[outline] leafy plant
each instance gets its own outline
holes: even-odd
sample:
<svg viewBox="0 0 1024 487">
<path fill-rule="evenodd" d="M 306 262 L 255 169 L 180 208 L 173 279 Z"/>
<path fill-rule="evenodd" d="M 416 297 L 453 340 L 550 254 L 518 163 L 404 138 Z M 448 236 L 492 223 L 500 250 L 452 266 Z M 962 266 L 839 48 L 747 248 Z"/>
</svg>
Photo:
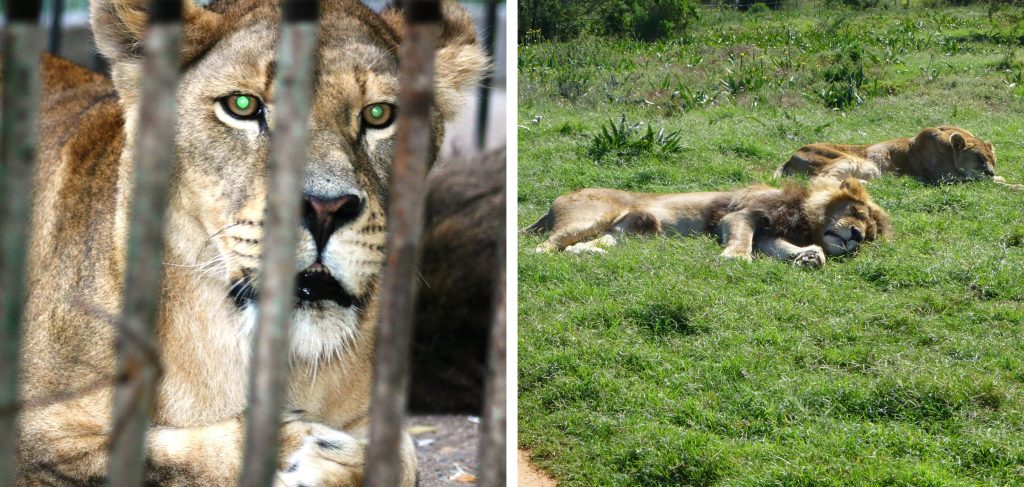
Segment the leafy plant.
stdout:
<svg viewBox="0 0 1024 487">
<path fill-rule="evenodd" d="M 643 122 L 629 124 L 624 114 L 617 123 L 610 120 L 607 124 L 602 125 L 600 131 L 592 137 L 587 153 L 594 161 L 601 161 L 611 157 L 621 160 L 631 159 L 643 154 L 652 153 L 670 154 L 681 152 L 682 148 L 679 131 L 668 132 L 663 128 L 655 132 L 649 124 L 643 131 Z"/>
<path fill-rule="evenodd" d="M 705 89 L 691 90 L 685 83 L 680 82 L 670 96 L 669 106 L 675 110 L 688 111 L 713 104 L 721 92 L 711 92 Z"/>
<path fill-rule="evenodd" d="M 720 82 L 726 92 L 734 96 L 755 91 L 768 84 L 769 80 L 768 71 L 762 61 L 746 66 L 741 57 L 736 68 L 727 68 L 725 74 L 720 80 Z"/>
</svg>

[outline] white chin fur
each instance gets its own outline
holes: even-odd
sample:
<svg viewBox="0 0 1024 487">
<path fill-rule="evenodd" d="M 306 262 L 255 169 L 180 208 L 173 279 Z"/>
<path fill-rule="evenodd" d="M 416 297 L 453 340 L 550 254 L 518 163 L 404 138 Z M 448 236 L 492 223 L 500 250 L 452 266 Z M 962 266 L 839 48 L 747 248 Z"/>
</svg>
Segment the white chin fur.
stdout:
<svg viewBox="0 0 1024 487">
<path fill-rule="evenodd" d="M 292 354 L 294 358 L 314 363 L 334 357 L 340 359 L 342 354 L 353 346 L 358 330 L 358 313 L 355 307 L 344 308 L 334 302 L 323 301 L 296 309 L 293 318 L 293 326 L 290 332 L 290 339 Z"/>
<path fill-rule="evenodd" d="M 292 359 L 314 364 L 341 358 L 344 353 L 353 346 L 358 332 L 358 309 L 354 307 L 344 308 L 332 301 L 321 301 L 316 303 L 306 304 L 294 310 L 292 325 L 289 331 L 289 337 Z M 242 312 L 243 320 L 241 331 L 243 336 L 250 337 L 255 329 L 257 321 L 257 304 L 248 305 Z"/>
</svg>

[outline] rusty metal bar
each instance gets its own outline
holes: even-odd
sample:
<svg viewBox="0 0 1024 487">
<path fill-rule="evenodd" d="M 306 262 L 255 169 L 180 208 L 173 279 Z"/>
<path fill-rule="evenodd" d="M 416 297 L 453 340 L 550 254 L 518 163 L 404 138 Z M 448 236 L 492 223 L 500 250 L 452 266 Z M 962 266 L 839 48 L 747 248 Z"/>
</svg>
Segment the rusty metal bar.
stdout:
<svg viewBox="0 0 1024 487">
<path fill-rule="evenodd" d="M 495 287 L 495 300 L 489 350 L 487 383 L 484 398 L 484 410 L 480 440 L 480 487 L 500 487 L 506 485 L 506 353 L 507 349 L 506 318 L 506 269 L 504 256 L 506 247 L 503 226 L 497 241 L 499 249 L 496 253 L 498 265 Z"/>
<path fill-rule="evenodd" d="M 18 356 L 25 292 L 25 263 L 30 215 L 32 181 L 36 155 L 36 128 L 39 88 L 39 59 L 42 37 L 38 22 L 41 11 L 41 1 L 7 2 L 6 23 L 4 30 L 2 117 L 0 121 L 0 204 L 0 408 L 17 407 Z M 0 418 L 0 485 L 14 485 L 16 462 L 17 415 L 4 413 Z"/>
<path fill-rule="evenodd" d="M 406 30 L 401 48 L 399 107 L 388 213 L 387 263 L 382 275 L 379 320 L 375 350 L 375 375 L 371 407 L 370 442 L 367 449 L 365 486 L 373 487 L 394 487 L 401 484 L 400 449 L 408 391 L 412 317 L 419 280 L 415 272 L 422 239 L 426 190 L 425 177 L 431 156 L 434 64 L 441 15 L 439 2 L 435 0 L 411 0 L 404 4 L 406 15 Z"/>
<path fill-rule="evenodd" d="M 137 126 L 134 147 L 133 187 L 131 200 L 124 288 L 125 289 L 113 409 L 113 431 L 111 436 L 108 481 L 112 487 L 137 487 L 143 485 L 145 464 L 144 443 L 160 367 L 155 335 L 163 273 L 164 223 L 174 156 L 177 105 L 176 92 L 179 78 L 182 6 L 181 0 L 149 0 L 149 23 L 143 42 L 145 55 L 136 120 Z"/>
<path fill-rule="evenodd" d="M 495 68 L 493 66 L 488 71 L 482 81 L 479 91 L 479 101 L 477 119 L 477 145 L 479 150 L 484 150 L 486 146 L 490 107 L 490 96 L 493 86 Z M 497 0 L 486 0 L 485 5 L 485 13 L 484 28 L 481 34 L 482 42 L 488 53 L 489 59 L 494 60 L 496 51 L 495 42 L 497 7 Z"/>
<path fill-rule="evenodd" d="M 243 487 L 271 486 L 277 463 L 277 448 L 282 410 L 285 402 L 289 347 L 288 333 L 294 306 L 296 272 L 295 255 L 308 138 L 307 127 L 310 111 L 315 70 L 319 4 L 318 0 L 283 0 L 283 22 L 277 48 L 276 102 L 268 176 L 268 198 L 264 229 L 264 247 L 260 273 L 262 284 L 260 292 L 257 324 L 253 340 L 253 356 L 249 388 L 249 404 L 243 470 L 239 485 Z"/>
</svg>

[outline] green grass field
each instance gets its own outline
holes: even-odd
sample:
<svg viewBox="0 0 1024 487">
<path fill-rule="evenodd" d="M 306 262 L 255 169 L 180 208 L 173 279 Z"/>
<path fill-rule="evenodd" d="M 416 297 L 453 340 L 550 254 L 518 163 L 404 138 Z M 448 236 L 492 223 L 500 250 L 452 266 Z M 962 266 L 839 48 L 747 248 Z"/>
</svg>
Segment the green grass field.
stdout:
<svg viewBox="0 0 1024 487">
<path fill-rule="evenodd" d="M 542 237 L 519 236 L 519 444 L 563 485 L 1024 485 L 1024 193 L 985 183 L 928 187 L 907 179 L 888 177 L 872 182 L 868 189 L 893 218 L 893 239 L 864 246 L 855 257 L 831 260 L 820 270 L 807 270 L 761 256 L 748 263 L 721 260 L 715 239 L 628 238 L 604 256 L 538 255 L 532 252 Z M 752 14 L 708 11 L 688 38 L 657 44 L 589 39 L 568 43 L 533 42 L 519 48 L 519 223 L 522 228 L 544 213 L 558 194 L 586 186 L 671 192 L 723 189 L 771 180 L 772 171 L 802 144 L 818 141 L 862 143 L 915 134 L 926 125 L 957 124 L 996 145 L 998 173 L 1011 182 L 1024 182 L 1024 8 L 1003 8 L 990 18 L 986 7 L 855 12 L 825 8 Z M 678 147 L 655 139 L 608 151 L 593 136 L 624 115 L 628 125 L 643 122 L 636 135 L 678 132 Z"/>
</svg>

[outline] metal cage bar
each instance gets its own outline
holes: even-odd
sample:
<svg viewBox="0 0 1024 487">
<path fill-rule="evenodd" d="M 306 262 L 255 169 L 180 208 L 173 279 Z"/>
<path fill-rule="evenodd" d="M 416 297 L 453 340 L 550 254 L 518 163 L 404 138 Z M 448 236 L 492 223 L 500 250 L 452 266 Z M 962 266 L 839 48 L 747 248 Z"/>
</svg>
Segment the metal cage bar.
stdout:
<svg viewBox="0 0 1024 487">
<path fill-rule="evenodd" d="M 177 108 L 177 87 L 180 74 L 180 47 L 182 32 L 182 0 L 149 0 L 149 24 L 143 41 L 144 51 L 143 72 L 137 116 L 137 132 L 134 149 L 133 186 L 131 199 L 124 288 L 125 292 L 118 342 L 118 360 L 114 394 L 113 415 L 107 483 L 114 487 L 137 487 L 143 484 L 145 472 L 145 439 L 160 369 L 155 333 L 163 277 L 164 225 L 174 155 Z"/>
<path fill-rule="evenodd" d="M 268 197 L 264 231 L 264 248 L 260 272 L 263 283 L 259 299 L 258 320 L 253 339 L 253 358 L 249 391 L 249 407 L 243 468 L 239 485 L 243 487 L 270 486 L 276 469 L 278 444 L 282 410 L 287 392 L 288 350 L 288 332 L 292 315 L 296 275 L 294 258 L 298 239 L 298 222 L 308 139 L 307 124 L 310 114 L 316 59 L 319 2 L 315 0 L 284 0 L 283 23 L 277 50 L 276 99 L 275 120 L 268 174 Z"/>
<path fill-rule="evenodd" d="M 506 477 L 506 385 L 506 361 L 507 344 L 506 321 L 506 272 L 504 255 L 506 247 L 504 231 L 497 238 L 498 250 L 498 269 L 495 286 L 495 299 L 488 357 L 487 383 L 485 387 L 483 420 L 481 424 L 480 445 L 480 487 L 499 487 L 505 485 Z"/>
<path fill-rule="evenodd" d="M 432 152 L 431 118 L 433 107 L 434 56 L 440 29 L 440 2 L 436 0 L 412 0 L 405 3 L 406 30 L 401 48 L 399 111 L 396 130 L 396 145 L 388 210 L 387 261 L 381 280 L 380 311 L 375 350 L 375 372 L 370 417 L 370 439 L 366 459 L 365 485 L 373 487 L 391 487 L 399 485 L 401 472 L 399 454 L 408 393 L 410 350 L 413 329 L 412 322 L 418 279 L 415 272 L 422 240 L 426 186 L 425 177 Z"/>
<path fill-rule="evenodd" d="M 0 144 L 0 231 L 0 408 L 3 412 L 0 416 L 0 485 L 14 485 L 16 466 L 18 360 L 22 319 L 26 293 L 26 255 L 36 151 L 36 124 L 38 109 L 40 67 L 38 54 L 42 46 L 42 30 L 38 24 L 41 11 L 41 1 L 21 0 L 7 3 L 6 24 L 4 31 L 2 114 Z"/>
</svg>

